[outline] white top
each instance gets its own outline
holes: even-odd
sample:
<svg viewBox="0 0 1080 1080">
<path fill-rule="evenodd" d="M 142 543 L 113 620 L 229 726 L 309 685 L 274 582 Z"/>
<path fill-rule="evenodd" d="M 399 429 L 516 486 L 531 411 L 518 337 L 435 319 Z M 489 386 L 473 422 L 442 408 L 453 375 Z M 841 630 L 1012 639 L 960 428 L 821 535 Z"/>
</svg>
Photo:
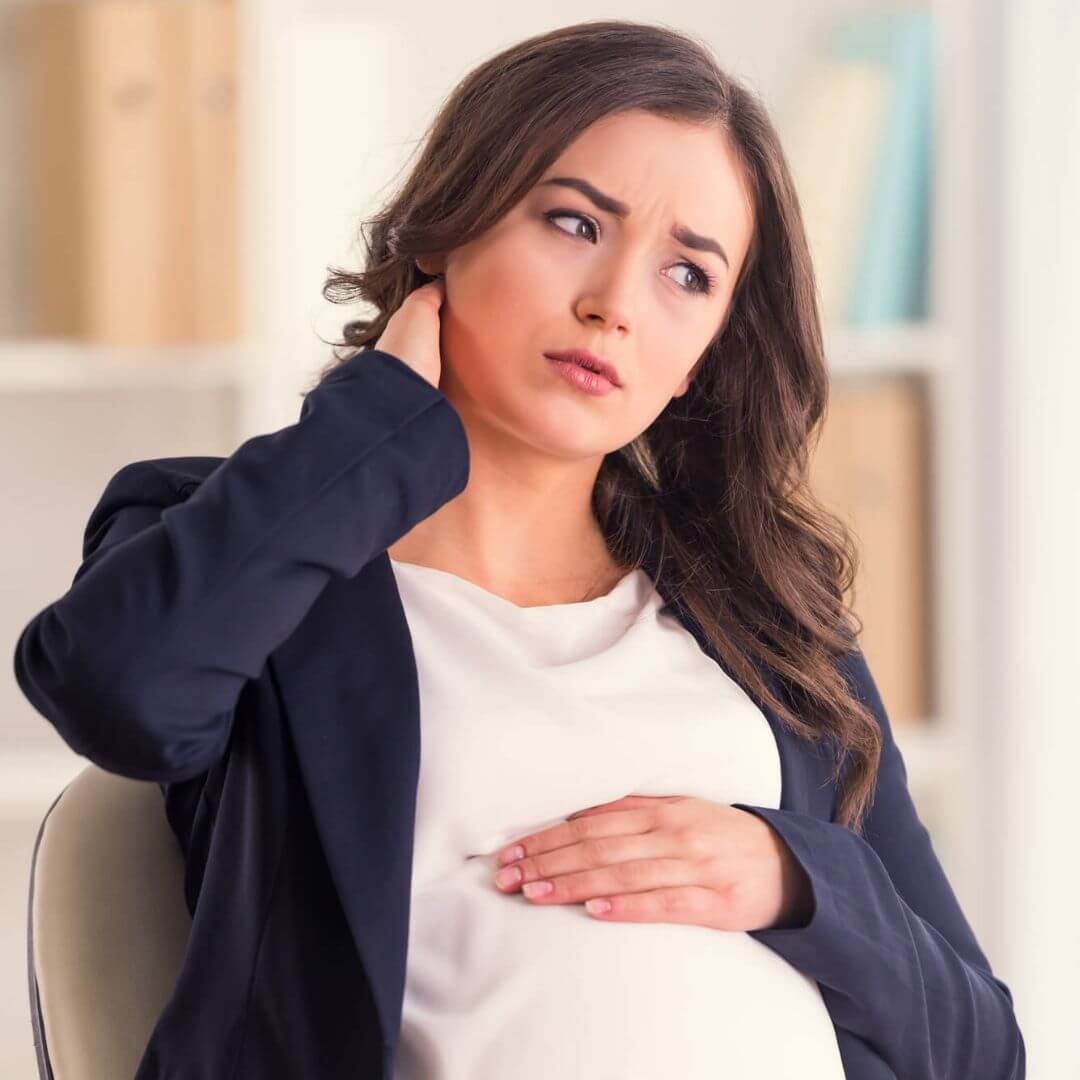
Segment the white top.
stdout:
<svg viewBox="0 0 1080 1080">
<path fill-rule="evenodd" d="M 817 983 L 747 933 L 674 923 L 605 923 L 587 914 L 582 903 L 541 906 L 494 886 L 494 853 L 516 838 L 560 822 L 573 812 L 630 794 L 691 796 L 777 808 L 782 778 L 776 740 L 764 715 L 671 613 L 659 614 L 664 602 L 645 570 L 631 571 L 608 594 L 582 602 L 523 608 L 450 572 L 391 559 L 416 653 L 421 707 L 421 748 L 403 1021 L 393 1080 L 715 1080 L 719 1077 L 844 1080 L 834 1028 Z"/>
</svg>

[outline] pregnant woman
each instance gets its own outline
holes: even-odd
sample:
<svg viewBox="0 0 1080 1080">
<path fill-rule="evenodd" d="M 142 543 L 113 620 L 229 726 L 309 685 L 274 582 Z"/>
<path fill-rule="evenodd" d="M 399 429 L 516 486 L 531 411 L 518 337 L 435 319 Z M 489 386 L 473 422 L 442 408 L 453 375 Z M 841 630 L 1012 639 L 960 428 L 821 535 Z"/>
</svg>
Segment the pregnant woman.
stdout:
<svg viewBox="0 0 1080 1080">
<path fill-rule="evenodd" d="M 943 872 L 909 794 L 903 761 L 843 599 L 857 565 L 854 541 L 807 490 L 806 452 L 827 407 L 828 381 L 811 263 L 792 179 L 767 112 L 695 39 L 656 25 L 594 20 L 519 42 L 472 71 L 446 100 L 403 187 L 369 225 L 364 268 L 330 271 L 327 298 L 369 303 L 373 317 L 348 323 L 332 362 L 313 379 L 294 425 L 247 440 L 229 456 L 133 461 L 111 477 L 87 524 L 82 561 L 69 591 L 32 618 L 19 637 L 14 665 L 22 691 L 75 751 L 115 774 L 158 783 L 184 858 L 191 935 L 175 988 L 151 1035 L 136 1080 L 719 1080 L 1020 1080 L 1026 1058 L 1008 987 L 993 974 Z"/>
</svg>

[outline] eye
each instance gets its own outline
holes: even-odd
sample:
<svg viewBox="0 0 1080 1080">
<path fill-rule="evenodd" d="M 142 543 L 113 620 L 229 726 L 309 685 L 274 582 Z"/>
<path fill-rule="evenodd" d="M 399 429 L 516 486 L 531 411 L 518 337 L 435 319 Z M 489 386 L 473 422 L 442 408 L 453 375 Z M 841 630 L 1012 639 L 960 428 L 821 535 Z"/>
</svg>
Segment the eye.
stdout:
<svg viewBox="0 0 1080 1080">
<path fill-rule="evenodd" d="M 687 261 L 683 261 L 675 265 L 688 268 L 698 281 L 698 285 L 690 287 L 692 291 L 696 291 L 708 294 L 712 292 L 715 285 L 715 278 L 706 271 L 695 264 Z"/>
<path fill-rule="evenodd" d="M 706 295 L 711 294 L 716 284 L 715 276 L 693 262 L 687 261 L 681 261 L 675 265 L 688 268 L 695 277 L 697 285 L 683 286 L 686 291 Z M 567 230 L 554 223 L 560 219 L 571 219 L 587 226 L 595 237 L 597 230 L 597 225 L 588 216 L 574 211 L 560 209 L 546 213 L 544 216 L 556 229 L 576 238 L 582 234 L 576 230 Z"/>
<path fill-rule="evenodd" d="M 567 211 L 554 211 L 545 215 L 546 218 L 553 223 L 560 218 L 576 220 L 580 224 L 584 224 L 588 225 L 595 235 L 595 225 L 589 218 L 584 215 L 578 213 Z M 560 226 L 554 226 L 571 235 L 581 235 L 575 230 L 568 230 L 564 229 Z"/>
</svg>

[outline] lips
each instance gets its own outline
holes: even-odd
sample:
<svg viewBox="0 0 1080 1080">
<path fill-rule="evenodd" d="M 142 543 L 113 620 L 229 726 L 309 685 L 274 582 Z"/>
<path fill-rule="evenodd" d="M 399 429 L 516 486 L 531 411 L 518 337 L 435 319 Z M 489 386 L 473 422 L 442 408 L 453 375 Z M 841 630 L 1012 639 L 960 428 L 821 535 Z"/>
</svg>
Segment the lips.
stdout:
<svg viewBox="0 0 1080 1080">
<path fill-rule="evenodd" d="M 604 376 L 616 387 L 621 387 L 622 383 L 617 370 L 611 362 L 602 357 L 597 356 L 588 350 L 574 349 L 546 352 L 545 356 L 551 359 L 573 363 L 588 370 Z"/>
</svg>

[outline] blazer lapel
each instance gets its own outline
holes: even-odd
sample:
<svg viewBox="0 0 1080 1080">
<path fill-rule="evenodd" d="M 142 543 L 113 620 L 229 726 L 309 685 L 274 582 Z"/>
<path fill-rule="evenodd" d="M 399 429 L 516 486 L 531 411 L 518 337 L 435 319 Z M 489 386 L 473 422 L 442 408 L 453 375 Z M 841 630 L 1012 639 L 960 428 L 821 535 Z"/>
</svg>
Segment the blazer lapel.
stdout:
<svg viewBox="0 0 1080 1080">
<path fill-rule="evenodd" d="M 353 578 L 333 580 L 323 591 L 299 628 L 271 657 L 313 817 L 345 916 L 370 982 L 386 1045 L 397 1039 L 404 993 L 417 784 L 420 760 L 419 690 L 412 641 L 388 554 L 384 551 Z M 781 808 L 829 818 L 831 795 L 824 752 L 784 729 L 775 713 L 747 689 L 773 730 L 781 761 L 782 789 Z M 661 580 L 657 585 L 667 605 L 710 657 L 720 663 L 695 620 L 667 591 Z M 758 665 L 774 692 L 780 689 L 776 675 Z M 650 555 L 644 567 L 657 582 L 657 564 Z"/>
<path fill-rule="evenodd" d="M 286 717 L 314 821 L 340 902 L 370 983 L 385 1044 L 397 1036 L 404 988 L 416 797 L 420 761 L 418 681 L 412 644 L 388 555 L 384 551 L 353 578 L 335 579 L 325 588 L 295 633 L 271 657 L 285 707 Z"/>
</svg>

